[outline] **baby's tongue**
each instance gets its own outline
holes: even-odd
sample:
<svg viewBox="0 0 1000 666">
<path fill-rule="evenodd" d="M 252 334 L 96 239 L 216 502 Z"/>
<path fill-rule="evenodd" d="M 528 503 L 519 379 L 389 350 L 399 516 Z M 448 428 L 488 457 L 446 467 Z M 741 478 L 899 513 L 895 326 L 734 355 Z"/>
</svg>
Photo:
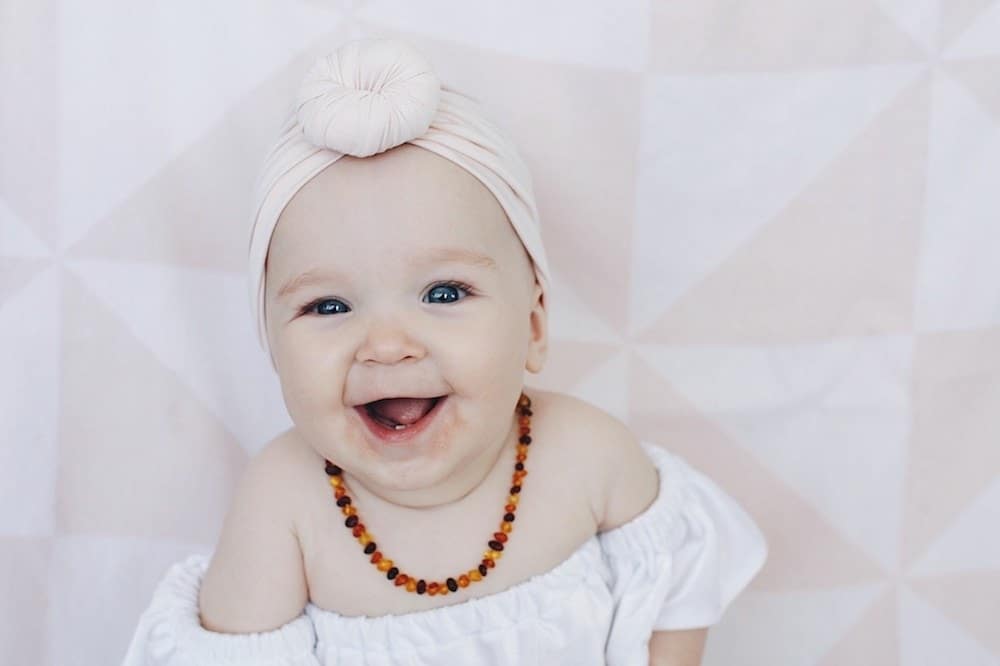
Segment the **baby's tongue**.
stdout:
<svg viewBox="0 0 1000 666">
<path fill-rule="evenodd" d="M 411 424 L 419 420 L 432 408 L 434 400 L 430 398 L 388 398 L 370 403 L 372 411 L 387 419 L 400 424 Z"/>
</svg>

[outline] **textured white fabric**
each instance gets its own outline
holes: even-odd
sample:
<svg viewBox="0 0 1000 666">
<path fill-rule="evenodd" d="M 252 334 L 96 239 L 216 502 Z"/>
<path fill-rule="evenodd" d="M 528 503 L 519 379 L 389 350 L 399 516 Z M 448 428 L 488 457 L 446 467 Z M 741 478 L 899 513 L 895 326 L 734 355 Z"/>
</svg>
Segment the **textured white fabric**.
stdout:
<svg viewBox="0 0 1000 666">
<path fill-rule="evenodd" d="M 278 140 L 266 158 L 255 185 L 255 202 L 248 257 L 250 300 L 261 347 L 269 352 L 266 330 L 265 266 L 270 240 L 281 213 L 296 192 L 321 171 L 345 155 L 367 157 L 406 143 L 417 145 L 458 164 L 485 185 L 500 204 L 533 263 L 534 273 L 550 306 L 548 263 L 541 235 L 531 176 L 517 149 L 485 115 L 476 100 L 441 83 L 424 58 L 411 45 L 396 39 L 370 38 L 349 42 L 317 60 L 304 77 L 293 109 L 282 126 Z"/>
<path fill-rule="evenodd" d="M 252 634 L 219 634 L 202 629 L 198 621 L 197 590 L 210 558 L 195 554 L 171 567 L 140 620 L 123 666 L 176 666 L 238 664 L 249 666 L 399 666 L 505 665 L 514 663 L 631 666 L 647 666 L 651 631 L 709 626 L 719 620 L 724 610 L 759 571 L 767 557 L 767 543 L 755 523 L 734 499 L 679 457 L 644 441 L 642 445 L 658 468 L 661 483 L 656 501 L 628 523 L 590 538 L 566 560 L 553 569 L 498 593 L 431 610 L 394 616 L 346 617 L 308 603 L 302 615 L 274 631 Z"/>
</svg>

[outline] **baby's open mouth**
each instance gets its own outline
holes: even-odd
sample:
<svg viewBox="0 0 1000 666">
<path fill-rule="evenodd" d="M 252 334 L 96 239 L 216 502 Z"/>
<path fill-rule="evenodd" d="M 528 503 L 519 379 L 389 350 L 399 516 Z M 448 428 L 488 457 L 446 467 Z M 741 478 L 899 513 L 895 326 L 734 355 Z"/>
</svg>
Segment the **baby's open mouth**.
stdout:
<svg viewBox="0 0 1000 666">
<path fill-rule="evenodd" d="M 397 430 L 403 430 L 420 422 L 445 396 L 438 396 L 433 398 L 411 398 L 405 397 L 387 398 L 371 402 L 364 405 L 366 411 L 373 421 L 388 429 Z"/>
</svg>

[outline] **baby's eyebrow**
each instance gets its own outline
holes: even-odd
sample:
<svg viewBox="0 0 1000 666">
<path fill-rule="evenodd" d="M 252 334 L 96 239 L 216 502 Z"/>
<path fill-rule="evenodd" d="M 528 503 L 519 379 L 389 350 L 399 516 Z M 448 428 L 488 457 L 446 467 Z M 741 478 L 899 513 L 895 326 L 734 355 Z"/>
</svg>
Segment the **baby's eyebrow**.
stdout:
<svg viewBox="0 0 1000 666">
<path fill-rule="evenodd" d="M 431 264 L 442 263 L 462 263 L 494 271 L 498 270 L 495 260 L 485 254 L 465 248 L 445 247 L 439 247 L 430 250 L 410 260 L 410 264 L 415 267 L 420 267 Z M 350 278 L 337 270 L 327 267 L 309 269 L 287 281 L 277 292 L 276 299 L 280 300 L 286 298 L 295 292 L 305 287 L 326 281 L 337 282 L 349 282 Z"/>
</svg>

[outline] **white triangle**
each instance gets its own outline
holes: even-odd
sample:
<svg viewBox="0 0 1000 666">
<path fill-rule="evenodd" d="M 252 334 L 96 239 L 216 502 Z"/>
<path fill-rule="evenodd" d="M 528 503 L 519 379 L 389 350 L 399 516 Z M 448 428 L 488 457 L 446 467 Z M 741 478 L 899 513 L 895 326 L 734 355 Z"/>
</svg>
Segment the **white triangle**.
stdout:
<svg viewBox="0 0 1000 666">
<path fill-rule="evenodd" d="M 598 407 L 616 417 L 623 422 L 628 423 L 629 403 L 628 378 L 629 374 L 629 353 L 626 347 L 596 367 L 592 371 L 570 388 L 569 393 Z"/>
<path fill-rule="evenodd" d="M 985 10 L 959 37 L 946 51 L 946 57 L 951 58 L 969 58 L 996 55 L 1000 55 L 1000 2 L 994 2 L 991 7 Z"/>
<path fill-rule="evenodd" d="M 639 354 L 737 443 L 793 488 L 856 545 L 889 571 L 897 569 L 899 533 L 907 443 L 910 423 L 908 385 L 913 342 L 909 336 L 875 336 L 812 344 L 748 347 L 719 346 L 678 348 L 644 345 Z"/>
<path fill-rule="evenodd" d="M 675 301 L 738 250 L 817 176 L 895 97 L 922 70 L 920 64 L 825 70 L 800 73 L 775 72 L 704 76 L 647 76 L 643 91 L 632 260 L 633 266 L 630 321 L 632 333 L 638 333 L 656 321 Z"/>
<path fill-rule="evenodd" d="M 251 323 L 245 278 L 224 272 L 136 262 L 76 260 L 67 263 L 145 346 L 165 365 L 177 373 L 181 379 L 233 433 L 248 452 L 258 451 L 272 437 L 290 424 L 277 377 L 257 342 L 255 325 Z"/>
<path fill-rule="evenodd" d="M 966 631 L 948 617 L 926 602 L 915 593 L 903 586 L 899 595 L 900 658 L 902 664 L 940 664 L 968 666 L 1000 666 L 1000 660 Z"/>
<path fill-rule="evenodd" d="M 67 247 L 85 235 L 87 230 L 212 128 L 254 88 L 284 66 L 319 37 L 335 30 L 341 20 L 337 11 L 312 3 L 266 0 L 253 4 L 253 20 L 237 20 L 247 13 L 247 4 L 234 0 L 205 3 L 192 0 L 161 3 L 140 3 L 129 7 L 129 30 L 65 30 L 59 41 L 59 92 L 62 124 L 52 130 L 59 139 L 59 197 L 60 247 Z M 121 7 L 112 3 L 69 3 L 60 9 L 60 23 L 69 26 L 113 26 L 121 24 Z M 276 128 L 262 122 L 261 132 L 276 132 Z"/>
<path fill-rule="evenodd" d="M 0 256 L 10 256 L 40 258 L 51 256 L 52 253 L 47 246 L 37 235 L 32 232 L 7 204 L 5 200 L 0 197 Z"/>
<path fill-rule="evenodd" d="M 893 20 L 896 25 L 930 53 L 936 52 L 939 40 L 940 18 L 940 0 L 878 0 L 878 4 L 887 15 Z"/>
<path fill-rule="evenodd" d="M 914 312 L 918 332 L 990 327 L 1000 325 L 1000 269 L 996 249 L 1000 244 L 1000 227 L 997 223 L 1000 212 L 1000 127 L 970 95 L 966 89 L 946 76 L 936 76 L 933 87 L 933 112 L 930 125 L 925 217 L 921 229 L 921 246 L 915 292 Z"/>
<path fill-rule="evenodd" d="M 408 33 L 416 33 L 450 41 L 457 41 L 477 49 L 486 49 L 534 60 L 582 65 L 605 69 L 641 70 L 647 62 L 649 13 L 648 3 L 641 0 L 628 0 L 612 3 L 551 0 L 541 3 L 530 0 L 510 0 L 500 3 L 457 3 L 450 0 L 423 0 L 418 3 L 406 0 L 384 0 L 363 5 L 356 13 L 360 17 Z"/>
<path fill-rule="evenodd" d="M 6 536 L 50 536 L 55 528 L 53 499 L 56 493 L 56 477 L 59 464 L 58 442 L 61 368 L 60 361 L 61 300 L 58 266 L 53 265 L 42 271 L 0 305 L 0 399 L 0 491 L 0 533 Z"/>
<path fill-rule="evenodd" d="M 594 314 L 590 306 L 579 296 L 574 288 L 558 273 L 553 271 L 550 277 L 551 297 L 547 298 L 546 303 L 550 338 L 568 339 L 589 342 L 596 342 L 615 345 L 623 343 L 623 339 L 601 319 Z"/>
<path fill-rule="evenodd" d="M 755 665 L 816 664 L 855 624 L 884 591 L 885 583 L 781 593 L 756 592 L 738 597 L 718 627 L 710 629 L 704 664 L 740 664 Z M 761 636 L 774 636 L 777 629 L 783 640 L 762 640 Z"/>
<path fill-rule="evenodd" d="M 908 573 L 914 575 L 929 575 L 974 570 L 1000 570 L 1000 477 L 993 483 L 964 509 L 953 522 L 936 540 Z"/>
</svg>

